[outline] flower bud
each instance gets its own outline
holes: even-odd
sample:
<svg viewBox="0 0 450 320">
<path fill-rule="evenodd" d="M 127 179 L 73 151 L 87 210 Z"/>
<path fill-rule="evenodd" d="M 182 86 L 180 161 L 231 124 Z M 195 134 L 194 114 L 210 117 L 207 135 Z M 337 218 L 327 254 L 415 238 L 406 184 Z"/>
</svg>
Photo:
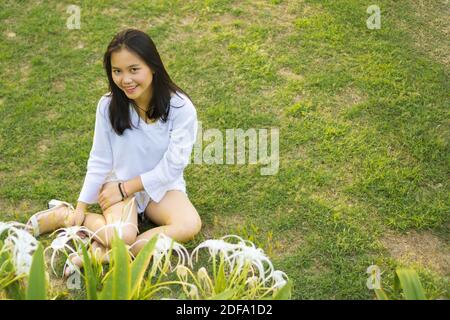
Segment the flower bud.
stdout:
<svg viewBox="0 0 450 320">
<path fill-rule="evenodd" d="M 209 277 L 208 273 L 205 267 L 201 267 L 198 271 L 197 273 L 198 279 L 202 281 L 205 281 L 210 278 Z"/>
<path fill-rule="evenodd" d="M 192 299 L 198 299 L 198 290 L 196 286 L 195 285 L 191 285 L 191 288 L 188 294 L 188 296 Z"/>
<path fill-rule="evenodd" d="M 178 265 L 176 268 L 176 273 L 178 277 L 184 281 L 186 281 L 188 276 L 188 268 L 186 266 L 182 265 Z"/>
</svg>

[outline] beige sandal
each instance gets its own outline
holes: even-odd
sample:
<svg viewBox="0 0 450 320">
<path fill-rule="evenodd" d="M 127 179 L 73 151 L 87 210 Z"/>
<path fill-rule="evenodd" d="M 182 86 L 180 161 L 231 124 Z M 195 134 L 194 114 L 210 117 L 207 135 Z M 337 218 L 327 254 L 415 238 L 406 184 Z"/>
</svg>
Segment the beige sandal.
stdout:
<svg viewBox="0 0 450 320">
<path fill-rule="evenodd" d="M 51 212 L 56 211 L 62 207 L 67 207 L 70 211 L 68 212 L 74 212 L 75 210 L 73 206 L 70 203 L 54 199 L 49 202 L 49 209 L 38 212 L 31 216 L 27 223 L 27 225 L 32 231 L 35 237 L 36 237 L 42 234 L 39 226 L 39 222 L 38 217 L 43 214 L 47 214 Z M 62 227 L 66 227 L 65 223 L 64 225 L 58 225 L 51 228 L 51 230 L 45 232 L 55 231 L 53 230 L 55 230 Z M 65 217 L 64 222 L 66 222 L 67 217 Z"/>
</svg>

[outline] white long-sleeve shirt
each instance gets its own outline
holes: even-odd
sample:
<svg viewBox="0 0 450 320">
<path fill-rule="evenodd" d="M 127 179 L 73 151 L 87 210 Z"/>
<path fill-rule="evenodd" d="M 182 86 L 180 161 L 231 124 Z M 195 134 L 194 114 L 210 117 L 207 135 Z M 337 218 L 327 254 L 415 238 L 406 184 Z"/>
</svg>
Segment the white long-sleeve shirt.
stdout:
<svg viewBox="0 0 450 320">
<path fill-rule="evenodd" d="M 186 95 L 178 92 L 170 99 L 170 109 L 167 122 L 158 121 L 150 124 L 141 119 L 131 103 L 129 105 L 132 124 L 137 128 L 126 129 L 121 136 L 117 135 L 111 125 L 109 118 L 109 105 L 111 98 L 106 95 L 102 96 L 97 105 L 95 128 L 92 148 L 87 165 L 87 171 L 82 189 L 79 196 L 78 201 L 90 204 L 97 203 L 100 189 L 105 182 L 106 177 L 113 172 L 118 180 L 128 180 L 140 176 L 146 193 L 155 201 L 159 202 L 168 190 L 181 190 L 186 192 L 185 181 L 182 173 L 189 162 L 191 152 L 197 136 L 197 115 L 195 107 Z"/>
</svg>

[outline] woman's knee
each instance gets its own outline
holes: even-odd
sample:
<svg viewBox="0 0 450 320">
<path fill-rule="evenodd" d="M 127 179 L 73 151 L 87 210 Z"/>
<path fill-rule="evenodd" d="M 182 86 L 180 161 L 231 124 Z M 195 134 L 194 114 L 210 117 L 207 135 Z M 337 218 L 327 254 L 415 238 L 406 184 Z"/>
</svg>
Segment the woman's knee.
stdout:
<svg viewBox="0 0 450 320">
<path fill-rule="evenodd" d="M 132 211 L 125 211 L 124 209 L 129 205 L 129 201 L 131 198 L 116 204 L 107 209 L 103 213 L 107 227 L 108 246 L 110 246 L 115 233 L 128 245 L 132 245 L 136 240 L 138 232 L 137 225 L 137 214 L 136 209 L 132 209 Z"/>
<path fill-rule="evenodd" d="M 191 240 L 200 232 L 202 225 L 202 223 L 200 217 L 196 216 L 191 219 L 175 223 L 173 227 L 177 230 L 178 240 L 179 241 L 183 242 Z"/>
<path fill-rule="evenodd" d="M 129 226 L 116 228 L 118 227 L 111 226 L 107 233 L 107 242 L 108 246 L 110 246 L 114 237 L 116 235 L 123 240 L 126 245 L 131 245 L 135 243 L 137 236 L 138 231 Z"/>
<path fill-rule="evenodd" d="M 135 243 L 135 242 L 137 238 L 137 232 L 133 230 L 123 230 L 122 237 L 121 237 L 125 244 L 130 246 Z"/>
</svg>

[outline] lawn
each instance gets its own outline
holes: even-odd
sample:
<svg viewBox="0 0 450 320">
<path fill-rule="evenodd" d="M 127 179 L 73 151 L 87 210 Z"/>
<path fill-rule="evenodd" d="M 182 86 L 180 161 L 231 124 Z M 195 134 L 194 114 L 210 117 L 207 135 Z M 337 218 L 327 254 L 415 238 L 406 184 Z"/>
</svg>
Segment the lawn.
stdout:
<svg viewBox="0 0 450 320">
<path fill-rule="evenodd" d="M 68 4 L 57 1 L 20 1 L 3 0 L 0 7 L 0 221 L 12 220 L 25 222 L 32 213 L 45 209 L 50 198 L 61 199 L 75 204 L 83 182 L 92 141 L 97 101 L 108 90 L 101 57 L 113 35 L 125 27 L 139 28 L 151 35 L 173 80 L 192 97 L 204 130 L 217 129 L 225 135 L 225 129 L 279 129 L 279 169 L 275 175 L 260 175 L 261 164 L 190 164 L 185 171 L 188 193 L 203 220 L 201 235 L 186 246 L 192 248 L 205 239 L 237 234 L 253 241 L 267 252 L 277 268 L 286 272 L 293 282 L 293 299 L 374 299 L 374 293 L 366 288 L 367 266 L 377 264 L 383 272 L 382 279 L 386 287 L 392 287 L 394 268 L 406 265 L 417 270 L 428 296 L 433 299 L 449 297 L 450 252 L 449 237 L 449 79 L 450 51 L 448 19 L 450 8 L 445 0 L 375 1 L 381 10 L 381 29 L 367 29 L 367 8 L 374 1 L 346 0 L 166 1 L 74 1 L 81 9 L 81 29 L 67 29 Z M 91 211 L 100 212 L 100 207 L 94 206 Z"/>
</svg>

